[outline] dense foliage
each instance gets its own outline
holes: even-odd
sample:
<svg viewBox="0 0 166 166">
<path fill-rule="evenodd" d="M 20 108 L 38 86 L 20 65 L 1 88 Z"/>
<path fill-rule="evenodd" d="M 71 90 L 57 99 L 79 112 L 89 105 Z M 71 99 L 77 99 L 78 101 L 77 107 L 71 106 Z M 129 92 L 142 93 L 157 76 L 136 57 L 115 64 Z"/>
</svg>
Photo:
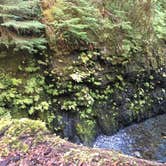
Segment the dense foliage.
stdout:
<svg viewBox="0 0 166 166">
<path fill-rule="evenodd" d="M 97 128 L 106 134 L 110 134 L 118 129 L 135 121 L 139 121 L 159 113 L 163 112 L 162 105 L 166 96 L 165 83 L 164 81 L 166 76 L 164 68 L 165 61 L 166 21 L 165 5 L 164 0 L 43 0 L 40 2 L 36 0 L 31 1 L 17 0 L 18 5 L 13 1 L 8 1 L 0 0 L 0 61 L 0 68 L 2 71 L 0 74 L 0 116 L 14 117 L 15 118 L 26 117 L 34 119 L 40 119 L 46 122 L 48 127 L 54 131 L 72 139 L 80 140 L 87 144 L 91 142 L 98 133 Z M 154 109 L 158 106 L 162 107 L 155 112 Z M 14 63 L 17 62 L 13 67 L 6 65 Z"/>
<path fill-rule="evenodd" d="M 53 43 L 55 49 L 59 49 L 57 53 L 68 51 L 79 50 L 85 48 L 89 50 L 94 49 L 100 49 L 102 52 L 103 58 L 113 63 L 124 63 L 129 60 L 130 57 L 135 56 L 135 54 L 148 54 L 150 58 L 151 51 L 152 53 L 154 49 L 153 47 L 156 43 L 156 40 L 160 39 L 164 39 L 165 19 L 165 15 L 164 8 L 165 10 L 165 5 L 163 1 L 137 1 L 133 0 L 121 1 L 116 1 L 112 0 L 108 1 L 92 1 L 81 0 L 73 1 L 58 0 L 43 12 L 49 25 L 54 28 L 49 29 L 48 34 L 50 38 Z M 154 50 L 157 51 L 157 48 Z"/>
</svg>

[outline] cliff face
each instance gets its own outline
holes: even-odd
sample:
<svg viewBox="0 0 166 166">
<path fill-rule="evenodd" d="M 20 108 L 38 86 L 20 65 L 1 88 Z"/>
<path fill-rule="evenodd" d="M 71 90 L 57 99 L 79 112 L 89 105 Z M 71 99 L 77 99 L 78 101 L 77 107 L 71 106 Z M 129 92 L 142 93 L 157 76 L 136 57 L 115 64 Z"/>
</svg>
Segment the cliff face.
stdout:
<svg viewBox="0 0 166 166">
<path fill-rule="evenodd" d="M 53 95 L 56 100 L 54 102 L 54 106 L 53 110 L 60 116 L 59 120 L 55 118 L 55 126 L 61 126 L 63 121 L 63 127 L 59 130 L 62 130 L 64 136 L 68 136 L 75 141 L 79 140 L 84 141 L 87 143 L 100 133 L 103 133 L 107 135 L 111 134 L 117 131 L 117 130 L 134 122 L 139 122 L 147 118 L 149 118 L 158 114 L 165 113 L 166 99 L 165 88 L 166 85 L 165 70 L 164 66 L 148 69 L 141 66 L 141 68 L 137 62 L 133 60 L 128 64 L 124 66 L 118 65 L 113 65 L 103 61 L 100 54 L 94 54 L 94 52 L 86 52 L 82 53 L 74 53 L 66 57 L 65 56 L 58 57 L 54 56 L 52 60 L 52 81 L 54 85 L 58 89 L 57 93 Z M 86 60 L 86 56 L 88 62 L 84 63 L 84 57 Z M 143 63 L 145 66 L 146 62 Z"/>
<path fill-rule="evenodd" d="M 76 142 L 82 142 L 90 145 L 96 136 L 101 133 L 107 134 L 111 134 L 124 127 L 134 122 L 138 122 L 155 115 L 165 113 L 166 85 L 166 76 L 165 65 L 166 59 L 163 40 L 160 44 L 162 45 L 160 49 L 152 49 L 158 47 L 159 43 L 146 47 L 142 46 L 141 51 L 135 52 L 130 57 L 112 56 L 108 57 L 97 45 L 84 45 L 79 50 L 75 42 L 70 44 L 75 48 L 67 52 L 63 50 L 55 49 L 56 45 L 51 39 L 52 35 L 54 36 L 54 32 L 51 20 L 55 18 L 49 13 L 55 8 L 56 3 L 51 0 L 42 2 L 35 0 L 19 1 L 12 1 L 0 0 L 0 68 L 1 72 L 0 89 L 0 115 L 7 115 L 18 118 L 23 117 L 29 117 L 35 119 L 39 118 L 47 123 L 48 127 L 63 137 L 67 137 Z M 117 34 L 117 30 L 111 33 Z M 57 5 L 62 7 L 62 3 Z"/>
<path fill-rule="evenodd" d="M 53 121 L 55 127 L 58 133 L 65 137 L 67 137 L 76 142 L 83 142 L 86 144 L 91 144 L 91 142 L 98 134 L 102 133 L 109 135 L 126 126 L 134 122 L 139 122 L 156 115 L 159 114 L 165 113 L 166 99 L 165 87 L 166 87 L 165 67 L 166 61 L 164 39 L 153 43 L 151 38 L 145 37 L 145 35 L 150 36 L 151 30 L 144 35 L 142 35 L 140 31 L 141 38 L 137 39 L 138 31 L 131 20 L 131 32 L 133 36 L 131 36 L 130 32 L 126 32 L 122 27 L 118 28 L 116 24 L 114 25 L 116 28 L 110 31 L 105 27 L 99 27 L 104 30 L 98 36 L 98 41 L 93 45 L 88 46 L 83 43 L 81 48 L 77 49 L 77 42 L 74 46 L 74 41 L 69 46 L 65 45 L 65 39 L 68 40 L 58 27 L 59 25 L 65 31 L 66 26 L 70 30 L 66 32 L 66 36 L 72 32 L 74 25 L 70 25 L 74 16 L 75 20 L 79 14 L 81 14 L 68 6 L 68 10 L 63 9 L 63 2 L 58 1 L 53 4 L 43 8 L 43 13 L 45 17 L 44 21 L 48 27 L 48 38 L 50 42 L 50 47 L 53 51 L 50 60 L 48 71 L 50 77 L 49 81 L 53 83 L 53 89 L 57 89 L 52 94 L 54 108 L 53 109 L 55 114 L 58 118 Z M 61 12 L 64 13 L 59 24 L 58 23 L 58 7 L 62 8 Z M 85 9 L 86 5 L 83 3 L 80 10 L 83 9 L 87 11 L 87 18 L 92 15 Z M 105 45 L 101 42 L 102 34 L 107 36 Z M 133 46 L 129 49 L 127 44 L 123 45 L 123 41 L 127 41 Z M 122 50 L 120 49 L 124 47 L 128 50 L 126 56 Z M 133 17 L 135 17 L 135 13 L 139 12 L 139 5 L 138 8 L 133 11 Z M 79 23 L 85 25 L 87 20 L 82 19 Z M 69 11 L 76 12 L 76 16 L 68 14 Z M 57 48 L 53 43 L 61 43 L 62 44 Z M 101 19 L 105 19 L 100 17 L 96 10 L 95 20 L 97 15 Z M 56 32 L 56 35 L 49 35 L 50 32 Z M 116 16 L 110 19 L 115 19 L 114 22 L 118 21 L 117 20 Z M 72 35 L 67 36 L 72 40 Z M 142 4 L 147 7 L 148 10 L 148 4 Z M 146 16 L 146 11 L 142 11 Z M 137 26 L 141 26 L 138 22 Z M 52 24 L 56 24 L 55 28 Z M 60 32 L 61 36 L 57 36 Z M 108 22 L 103 22 L 107 25 Z M 131 11 L 133 10 L 131 4 Z M 60 50 L 59 47 L 64 49 Z M 73 0 L 73 5 L 75 4 Z M 140 10 L 142 10 L 142 5 Z"/>
</svg>

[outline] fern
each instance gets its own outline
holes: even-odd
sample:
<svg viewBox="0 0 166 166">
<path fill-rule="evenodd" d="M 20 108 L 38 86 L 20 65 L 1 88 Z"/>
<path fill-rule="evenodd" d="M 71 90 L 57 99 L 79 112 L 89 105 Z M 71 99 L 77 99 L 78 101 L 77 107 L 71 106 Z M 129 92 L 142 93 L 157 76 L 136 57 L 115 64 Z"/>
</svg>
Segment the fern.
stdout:
<svg viewBox="0 0 166 166">
<path fill-rule="evenodd" d="M 70 1 L 62 0 L 58 0 L 55 4 L 50 11 L 51 11 L 54 18 L 54 21 L 50 23 L 54 26 L 54 31 L 55 36 L 54 37 L 54 41 L 56 42 L 58 50 L 62 50 L 62 48 L 65 50 L 71 50 L 79 48 L 79 47 L 88 45 L 90 43 L 94 43 L 96 42 L 95 37 L 96 39 L 96 30 L 99 28 L 100 24 L 99 24 L 97 16 L 99 16 L 99 11 L 93 6 L 91 2 L 84 0 L 74 0 Z"/>
<path fill-rule="evenodd" d="M 40 12 L 40 8 L 38 6 L 38 2 L 40 1 L 36 0 L 32 0 L 34 1 L 19 1 L 16 6 L 16 1 L 14 4 L 10 3 L 6 3 L 5 1 L 5 5 L 0 5 L 0 9 L 1 13 L 6 14 L 12 14 L 18 16 L 29 18 L 30 17 L 38 16 Z"/>
<path fill-rule="evenodd" d="M 35 38 L 33 39 L 28 40 L 24 40 L 18 39 L 13 41 L 11 44 L 15 46 L 14 50 L 15 52 L 22 51 L 28 51 L 30 55 L 31 54 L 38 53 L 39 51 L 41 52 L 45 50 L 46 50 L 47 47 L 46 46 L 47 42 L 46 39 L 42 38 Z"/>
<path fill-rule="evenodd" d="M 156 2 L 155 14 L 154 21 L 154 29 L 158 38 L 161 39 L 165 39 L 166 37 L 166 14 L 165 9 L 166 11 L 166 5 L 164 1 L 160 0 Z"/>
<path fill-rule="evenodd" d="M 38 36 L 36 35 L 40 36 L 44 33 L 45 27 L 45 25 L 37 21 L 16 21 L 12 20 L 14 21 L 9 21 L 2 24 L 1 25 L 1 26 L 6 28 L 11 31 L 17 33 L 19 35 L 25 35 L 23 36 L 27 35 L 25 36 L 33 35 Z"/>
</svg>

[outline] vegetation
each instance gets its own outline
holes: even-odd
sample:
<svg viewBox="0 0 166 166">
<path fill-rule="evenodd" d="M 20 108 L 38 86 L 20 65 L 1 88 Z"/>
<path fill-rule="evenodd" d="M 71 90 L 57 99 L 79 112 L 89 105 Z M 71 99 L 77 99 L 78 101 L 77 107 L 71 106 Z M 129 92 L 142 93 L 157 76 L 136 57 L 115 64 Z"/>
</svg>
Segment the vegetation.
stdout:
<svg viewBox="0 0 166 166">
<path fill-rule="evenodd" d="M 44 134 L 44 133 L 48 132 L 45 126 L 45 124 L 39 121 L 34 121 L 27 119 L 16 120 L 12 120 L 9 118 L 4 118 L 0 120 L 0 132 L 2 137 L 3 135 L 3 139 L 0 140 L 0 146 L 3 151 L 0 151 L 0 156 L 4 156 L 10 153 L 10 149 L 17 150 L 19 150 L 23 152 L 27 152 L 29 148 L 29 147 L 28 143 L 24 142 L 21 141 L 22 138 L 30 137 L 31 136 L 36 135 L 36 143 L 41 140 Z M 31 142 L 34 143 L 35 145 L 35 142 Z M 37 136 L 36 134 L 37 132 Z"/>
<path fill-rule="evenodd" d="M 72 1 L 58 0 L 48 9 L 44 10 L 44 15 L 48 24 L 54 28 L 49 29 L 48 34 L 55 48 L 58 49 L 57 53 L 63 50 L 63 52 L 67 51 L 72 52 L 73 50 L 88 49 L 100 49 L 102 52 L 102 58 L 114 64 L 122 64 L 128 61 L 136 55 L 143 55 L 148 54 L 149 59 L 151 56 L 151 52 L 153 52 L 153 46 L 157 40 L 156 35 L 160 38 L 164 38 L 165 19 L 164 6 L 162 1 L 158 2 L 152 1 L 135 1 L 131 0 L 125 1 L 114 1 L 114 0 L 98 2 L 99 1 L 85 1 L 87 0 Z M 155 51 L 159 50 L 156 47 Z M 161 21 L 159 24 L 157 20 Z"/>
<path fill-rule="evenodd" d="M 28 145 L 19 141 L 13 142 L 8 137 L 13 137 L 14 141 L 26 132 L 33 130 L 33 131 L 46 130 L 41 121 L 45 122 L 46 126 L 52 131 L 73 141 L 87 145 L 91 145 L 97 135 L 101 132 L 108 135 L 112 134 L 121 128 L 129 125 L 134 122 L 139 122 L 147 118 L 166 112 L 165 107 L 166 94 L 165 83 L 166 74 L 165 69 L 166 59 L 165 55 L 166 51 L 165 47 L 166 37 L 166 6 L 164 0 L 66 0 L 44 0 L 40 1 L 36 0 L 0 0 L 0 114 L 1 122 L 5 124 L 0 127 L 0 147 L 5 144 L 13 144 L 13 150 L 21 147 L 28 152 Z M 5 133 L 1 142 L 1 133 L 5 128 Z M 33 121 L 26 119 L 20 120 L 18 119 L 27 118 L 35 120 Z M 12 125 L 19 129 L 17 134 L 17 130 Z M 8 133 L 7 129 L 13 133 Z M 11 126 L 8 125 L 11 120 Z M 64 154 L 68 158 L 68 154 Z"/>
<path fill-rule="evenodd" d="M 50 135 L 43 123 L 39 121 L 35 121 L 27 119 L 14 120 L 4 119 L 0 119 L 0 133 L 3 133 L 0 138 L 0 148 L 4 149 L 0 152 L 1 158 L 0 164 L 4 164 L 11 165 L 11 164 L 18 165 L 32 164 L 49 165 L 55 164 L 60 165 L 78 164 L 91 165 L 96 165 L 101 166 L 110 164 L 113 165 L 117 164 L 124 165 L 128 165 L 130 166 L 135 165 L 150 166 L 154 166 L 159 163 L 157 163 L 125 156 L 125 155 L 115 152 L 95 149 L 91 149 L 86 147 L 81 147 L 77 145 L 73 144 L 54 135 Z"/>
</svg>

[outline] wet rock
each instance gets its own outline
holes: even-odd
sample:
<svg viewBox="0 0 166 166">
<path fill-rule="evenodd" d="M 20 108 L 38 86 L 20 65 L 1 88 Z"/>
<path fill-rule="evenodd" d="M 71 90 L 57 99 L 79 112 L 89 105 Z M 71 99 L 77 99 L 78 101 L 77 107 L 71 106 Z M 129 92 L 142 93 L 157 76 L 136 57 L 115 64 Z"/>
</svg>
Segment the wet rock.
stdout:
<svg viewBox="0 0 166 166">
<path fill-rule="evenodd" d="M 140 152 L 139 151 L 135 151 L 133 154 L 133 156 L 140 158 L 142 158 L 142 156 Z"/>
<path fill-rule="evenodd" d="M 150 160 L 156 160 L 161 162 L 166 162 L 166 139 L 163 139 L 162 135 L 166 132 L 166 123 L 165 125 L 166 114 L 162 115 L 160 115 L 154 118 L 149 119 L 144 122 L 137 124 L 132 125 L 120 131 L 114 135 L 110 136 L 100 135 L 95 141 L 93 146 L 95 147 L 109 149 L 113 149 L 117 151 L 120 151 L 125 154 L 134 156 L 140 158 L 144 158 Z"/>
</svg>

